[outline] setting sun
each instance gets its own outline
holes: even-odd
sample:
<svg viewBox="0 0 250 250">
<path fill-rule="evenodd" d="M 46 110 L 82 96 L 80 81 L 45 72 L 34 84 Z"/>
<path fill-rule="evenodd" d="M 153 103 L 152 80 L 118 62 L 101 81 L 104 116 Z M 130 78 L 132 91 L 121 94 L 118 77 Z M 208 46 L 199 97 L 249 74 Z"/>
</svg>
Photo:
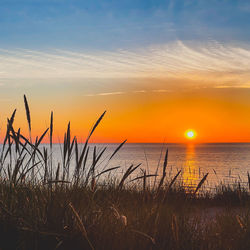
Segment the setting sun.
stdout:
<svg viewBox="0 0 250 250">
<path fill-rule="evenodd" d="M 185 133 L 186 138 L 190 139 L 194 139 L 196 136 L 196 132 L 193 130 L 187 130 Z"/>
</svg>

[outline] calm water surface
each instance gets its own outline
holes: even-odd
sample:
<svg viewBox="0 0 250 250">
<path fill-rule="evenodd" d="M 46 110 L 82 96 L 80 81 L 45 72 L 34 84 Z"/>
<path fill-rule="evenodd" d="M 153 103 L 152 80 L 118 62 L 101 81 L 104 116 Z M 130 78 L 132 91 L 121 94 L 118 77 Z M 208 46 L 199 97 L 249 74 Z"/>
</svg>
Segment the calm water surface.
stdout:
<svg viewBox="0 0 250 250">
<path fill-rule="evenodd" d="M 246 184 L 247 182 L 247 172 L 250 171 L 250 143 L 231 143 L 197 144 L 128 144 L 130 143 L 124 145 L 114 158 L 108 164 L 109 167 L 118 166 L 122 167 L 115 173 L 118 174 L 126 169 L 131 164 L 137 164 L 142 163 L 141 168 L 147 169 L 151 173 L 155 173 L 158 166 L 161 169 L 163 162 L 166 149 L 168 148 L 168 160 L 167 175 L 172 176 L 176 174 L 178 170 L 182 170 L 180 179 L 181 178 L 185 185 L 189 186 L 196 185 L 204 175 L 204 174 L 209 173 L 206 183 L 207 187 L 213 187 L 216 185 L 221 183 L 230 184 L 240 181 Z M 95 146 L 100 150 L 107 146 L 106 156 L 110 155 L 116 148 L 120 144 L 91 144 L 91 149 Z M 55 157 L 61 158 L 60 154 L 59 145 L 57 145 L 58 149 L 54 148 Z M 100 169 L 107 164 L 106 159 L 100 163 Z"/>
<path fill-rule="evenodd" d="M 209 173 L 206 183 L 207 188 L 213 187 L 221 183 L 228 184 L 235 183 L 239 181 L 243 184 L 247 185 L 247 172 L 250 172 L 250 143 L 228 143 L 200 144 L 132 144 L 126 143 L 119 151 L 113 159 L 109 162 L 107 160 L 119 144 L 90 144 L 89 165 L 90 165 L 92 158 L 94 145 L 99 153 L 104 147 L 108 147 L 102 159 L 99 163 L 97 171 L 101 171 L 105 167 L 107 168 L 117 166 L 121 166 L 121 168 L 114 172 L 111 173 L 118 176 L 121 174 L 132 164 L 136 165 L 141 163 L 140 168 L 146 169 L 149 173 L 154 174 L 158 167 L 161 174 L 162 172 L 162 168 L 165 152 L 168 147 L 168 157 L 167 176 L 173 177 L 181 169 L 181 176 L 177 177 L 181 179 L 186 186 L 192 186 L 196 185 L 206 173 Z M 53 158 L 54 166 L 57 166 L 57 162 L 62 162 L 61 150 L 62 146 L 58 144 L 53 144 Z M 72 160 L 72 172 L 74 167 L 74 154 Z M 141 174 L 139 169 L 137 174 Z M 42 146 L 49 147 L 46 144 Z"/>
</svg>

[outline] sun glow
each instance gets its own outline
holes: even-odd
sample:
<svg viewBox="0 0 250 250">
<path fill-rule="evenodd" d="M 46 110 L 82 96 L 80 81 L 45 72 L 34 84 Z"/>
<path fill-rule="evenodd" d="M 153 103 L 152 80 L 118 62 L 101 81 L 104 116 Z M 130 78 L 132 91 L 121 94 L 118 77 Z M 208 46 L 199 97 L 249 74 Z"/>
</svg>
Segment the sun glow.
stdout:
<svg viewBox="0 0 250 250">
<path fill-rule="evenodd" d="M 196 132 L 193 130 L 187 130 L 185 133 L 185 137 L 188 139 L 194 139 L 196 136 Z"/>
</svg>

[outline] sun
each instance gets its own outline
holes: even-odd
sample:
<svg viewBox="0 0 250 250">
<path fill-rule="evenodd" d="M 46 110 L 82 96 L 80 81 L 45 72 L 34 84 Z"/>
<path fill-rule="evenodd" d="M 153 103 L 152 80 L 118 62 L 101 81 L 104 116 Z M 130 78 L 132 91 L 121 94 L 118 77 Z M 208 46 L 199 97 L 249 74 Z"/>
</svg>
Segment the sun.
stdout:
<svg viewBox="0 0 250 250">
<path fill-rule="evenodd" d="M 195 138 L 196 136 L 196 132 L 193 130 L 188 130 L 185 132 L 185 136 L 187 139 L 191 139 L 190 140 Z"/>
</svg>

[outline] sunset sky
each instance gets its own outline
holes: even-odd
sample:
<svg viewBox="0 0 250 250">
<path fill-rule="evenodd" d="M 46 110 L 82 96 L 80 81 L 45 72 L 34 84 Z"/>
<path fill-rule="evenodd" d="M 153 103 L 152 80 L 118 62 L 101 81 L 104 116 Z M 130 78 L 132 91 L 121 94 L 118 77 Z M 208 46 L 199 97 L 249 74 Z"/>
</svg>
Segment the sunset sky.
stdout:
<svg viewBox="0 0 250 250">
<path fill-rule="evenodd" d="M 55 142 L 61 138 L 70 119 L 73 133 L 83 142 L 94 122 L 103 111 L 107 109 L 107 113 L 95 135 L 95 142 L 120 142 L 127 138 L 129 142 L 186 142 L 185 132 L 189 129 L 196 131 L 195 142 L 250 142 L 250 1 L 240 0 L 125 0 L 86 0 L 82 1 L 72 0 L 1 0 L 0 7 L 0 104 L 1 139 L 6 125 L 6 120 L 17 107 L 16 127 L 20 126 L 26 134 L 27 127 L 23 102 L 23 93 L 27 96 L 30 106 L 32 121 L 32 135 L 38 135 L 49 126 L 50 111 L 54 110 L 55 124 Z"/>
</svg>

